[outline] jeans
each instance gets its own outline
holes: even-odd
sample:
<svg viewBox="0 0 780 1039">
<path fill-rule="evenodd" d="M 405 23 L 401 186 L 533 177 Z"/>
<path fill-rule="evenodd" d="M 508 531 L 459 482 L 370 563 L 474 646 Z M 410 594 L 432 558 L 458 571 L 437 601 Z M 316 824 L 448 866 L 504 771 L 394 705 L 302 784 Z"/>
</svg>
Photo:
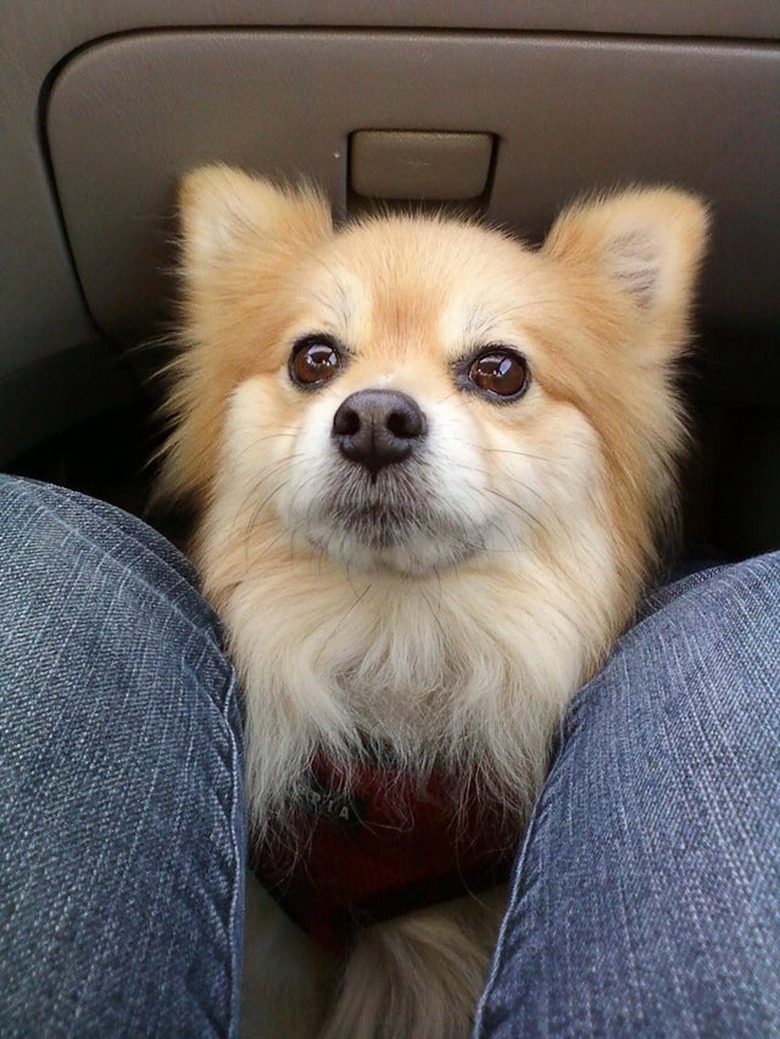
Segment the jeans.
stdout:
<svg viewBox="0 0 780 1039">
<path fill-rule="evenodd" d="M 199 593 L 189 564 L 156 532 L 110 506 L 44 485 L 0 477 L 0 1036 L 235 1036 L 240 988 L 246 838 L 240 717 L 234 673 L 222 649 L 219 624 Z M 780 554 L 692 575 L 650 597 L 641 620 L 622 638 L 604 669 L 579 693 L 564 721 L 559 752 L 515 863 L 509 905 L 473 1033 L 480 1038 L 519 1036 L 780 1036 Z"/>
</svg>

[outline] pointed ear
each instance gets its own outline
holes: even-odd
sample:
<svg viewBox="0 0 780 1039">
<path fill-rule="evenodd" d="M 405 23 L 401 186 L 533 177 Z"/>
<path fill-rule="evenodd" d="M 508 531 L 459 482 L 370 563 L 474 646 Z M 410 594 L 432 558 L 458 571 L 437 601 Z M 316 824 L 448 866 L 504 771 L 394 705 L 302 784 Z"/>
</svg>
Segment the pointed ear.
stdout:
<svg viewBox="0 0 780 1039">
<path fill-rule="evenodd" d="M 292 188 L 283 188 L 224 165 L 215 165 L 196 169 L 185 176 L 180 187 L 179 202 L 183 247 L 183 264 L 186 276 L 210 275 L 213 269 L 246 245 L 280 243 L 295 248 L 323 238 L 332 232 L 332 219 L 327 201 L 314 187 L 305 184 Z"/>
<path fill-rule="evenodd" d="M 581 272 L 603 278 L 635 308 L 639 316 L 652 326 L 661 341 L 671 348 L 684 336 L 696 279 L 705 249 L 709 221 L 706 206 L 694 196 L 668 187 L 634 190 L 578 203 L 563 212 L 556 221 L 543 247 L 544 253 L 565 263 L 576 265 Z"/>
</svg>

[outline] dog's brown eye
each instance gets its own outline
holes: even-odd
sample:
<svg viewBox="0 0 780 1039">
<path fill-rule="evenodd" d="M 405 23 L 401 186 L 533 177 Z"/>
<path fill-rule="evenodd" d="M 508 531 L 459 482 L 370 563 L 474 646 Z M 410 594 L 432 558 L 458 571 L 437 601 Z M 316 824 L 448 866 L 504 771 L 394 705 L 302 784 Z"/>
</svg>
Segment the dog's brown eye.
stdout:
<svg viewBox="0 0 780 1039">
<path fill-rule="evenodd" d="M 325 383 L 336 375 L 342 364 L 342 354 L 335 342 L 329 336 L 308 336 L 296 343 L 290 358 L 289 367 L 291 378 L 300 385 L 313 387 Z"/>
<path fill-rule="evenodd" d="M 474 359 L 468 369 L 468 380 L 478 389 L 488 396 L 506 399 L 518 397 L 528 386 L 528 368 L 524 358 L 513 350 L 505 348 L 489 348 Z"/>
</svg>

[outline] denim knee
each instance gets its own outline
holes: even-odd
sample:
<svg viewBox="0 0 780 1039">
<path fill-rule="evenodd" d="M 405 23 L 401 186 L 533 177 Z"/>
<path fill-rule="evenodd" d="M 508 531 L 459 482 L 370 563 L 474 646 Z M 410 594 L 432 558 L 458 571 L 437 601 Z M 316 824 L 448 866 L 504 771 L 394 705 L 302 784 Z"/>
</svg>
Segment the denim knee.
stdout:
<svg viewBox="0 0 780 1039">
<path fill-rule="evenodd" d="M 773 555 L 691 576 L 654 597 L 648 614 L 623 637 L 606 666 L 578 696 L 564 724 L 560 753 L 535 811 L 516 869 L 509 906 L 489 984 L 479 1012 L 476 1033 L 481 1036 L 753 1036 L 780 1032 L 780 982 L 774 965 L 780 952 L 780 873 L 776 817 L 780 788 L 780 556 Z"/>
<path fill-rule="evenodd" d="M 0 937 L 4 950 L 0 1028 L 3 1034 L 232 1034 L 236 1027 L 243 923 L 243 877 L 246 839 L 240 721 L 235 675 L 222 648 L 218 623 L 198 591 L 190 565 L 166 541 L 140 521 L 109 506 L 57 488 L 8 478 L 0 481 L 0 641 L 0 808 L 5 854 L 0 867 Z"/>
</svg>

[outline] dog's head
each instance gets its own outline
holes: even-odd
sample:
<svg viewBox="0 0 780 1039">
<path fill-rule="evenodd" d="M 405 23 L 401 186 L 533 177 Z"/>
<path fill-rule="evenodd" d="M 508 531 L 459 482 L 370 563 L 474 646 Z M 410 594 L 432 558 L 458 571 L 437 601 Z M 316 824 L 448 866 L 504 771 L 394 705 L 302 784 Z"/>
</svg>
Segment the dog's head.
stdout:
<svg viewBox="0 0 780 1039">
<path fill-rule="evenodd" d="M 174 406 L 179 418 L 163 478 L 171 496 L 195 492 L 202 501 L 231 499 L 236 535 L 284 539 L 356 571 L 387 569 L 418 576 L 464 564 L 505 566 L 512 553 L 558 556 L 579 526 L 588 527 L 591 548 L 615 546 L 619 564 L 640 572 L 651 555 L 658 519 L 673 512 L 671 470 L 682 436 L 670 371 L 685 343 L 692 284 L 704 244 L 705 216 L 698 201 L 670 189 L 635 191 L 574 206 L 559 218 L 541 251 L 531 251 L 501 232 L 443 219 L 395 217 L 369 220 L 334 231 L 326 203 L 313 189 L 283 190 L 222 166 L 196 171 L 185 180 L 182 193 L 187 351 L 180 364 Z"/>
</svg>

